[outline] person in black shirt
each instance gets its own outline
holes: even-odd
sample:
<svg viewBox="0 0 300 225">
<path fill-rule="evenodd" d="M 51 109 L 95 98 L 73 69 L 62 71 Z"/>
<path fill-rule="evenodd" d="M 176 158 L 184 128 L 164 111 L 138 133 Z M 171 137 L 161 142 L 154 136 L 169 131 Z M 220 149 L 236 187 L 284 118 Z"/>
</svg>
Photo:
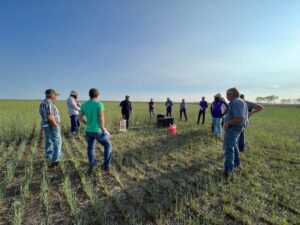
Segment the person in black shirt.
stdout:
<svg viewBox="0 0 300 225">
<path fill-rule="evenodd" d="M 187 119 L 186 110 L 186 104 L 184 99 L 182 99 L 182 102 L 180 104 L 180 120 L 182 119 L 182 115 L 183 113 L 186 121 L 189 119 Z"/>
<path fill-rule="evenodd" d="M 168 117 L 172 117 L 172 109 L 173 103 L 168 96 L 166 103 L 165 102 L 166 110 L 166 116 Z"/>
<path fill-rule="evenodd" d="M 149 113 L 150 117 L 152 117 L 152 113 L 154 117 L 155 115 L 154 108 L 155 104 L 152 98 L 151 97 L 149 104 L 148 102 L 149 109 Z"/>
<path fill-rule="evenodd" d="M 130 100 L 129 102 L 129 97 L 131 96 L 126 95 L 124 100 L 119 104 L 121 108 L 121 110 L 122 118 L 126 120 L 126 127 L 128 130 L 129 126 L 129 120 L 130 116 L 132 113 L 132 106 Z"/>
</svg>

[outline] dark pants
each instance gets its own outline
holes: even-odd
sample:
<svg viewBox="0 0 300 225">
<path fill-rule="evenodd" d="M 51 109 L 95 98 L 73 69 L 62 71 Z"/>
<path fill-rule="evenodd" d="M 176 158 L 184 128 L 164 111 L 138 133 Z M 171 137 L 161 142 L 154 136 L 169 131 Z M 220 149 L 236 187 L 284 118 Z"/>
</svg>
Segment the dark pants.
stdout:
<svg viewBox="0 0 300 225">
<path fill-rule="evenodd" d="M 129 126 L 130 113 L 122 113 L 122 118 L 126 120 L 126 127 L 128 130 Z"/>
<path fill-rule="evenodd" d="M 149 114 L 151 118 L 153 114 L 154 118 L 155 116 L 154 108 L 149 108 Z"/>
<path fill-rule="evenodd" d="M 167 116 L 172 117 L 172 107 L 167 107 L 166 110 L 166 116 L 169 117 Z"/>
<path fill-rule="evenodd" d="M 243 152 L 245 149 L 245 139 L 244 130 L 243 130 L 240 135 L 238 141 L 238 147 L 240 152 Z"/>
<path fill-rule="evenodd" d="M 202 124 L 204 124 L 205 120 L 205 111 L 201 111 L 200 109 L 198 116 L 198 120 L 197 123 L 198 125 L 201 117 L 202 114 Z"/>
<path fill-rule="evenodd" d="M 72 134 L 77 134 L 78 132 L 79 126 L 80 128 L 79 115 L 72 115 L 71 117 L 70 115 L 71 123 L 71 130 Z"/>
<path fill-rule="evenodd" d="M 187 120 L 186 109 L 181 109 L 180 112 L 180 121 L 182 118 L 182 114 L 183 112 L 186 122 Z"/>
</svg>

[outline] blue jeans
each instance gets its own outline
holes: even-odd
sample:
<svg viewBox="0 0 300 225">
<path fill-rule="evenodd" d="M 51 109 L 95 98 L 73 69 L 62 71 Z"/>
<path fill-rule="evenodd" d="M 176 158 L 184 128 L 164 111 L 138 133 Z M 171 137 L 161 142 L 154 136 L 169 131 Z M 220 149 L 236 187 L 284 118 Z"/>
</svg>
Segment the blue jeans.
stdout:
<svg viewBox="0 0 300 225">
<path fill-rule="evenodd" d="M 233 171 L 234 167 L 236 167 L 240 166 L 240 158 L 238 146 L 238 139 L 240 135 L 244 128 L 239 126 L 230 126 L 229 128 L 225 130 L 223 147 L 225 156 L 225 161 L 224 165 L 225 169 L 225 173 L 230 173 Z"/>
<path fill-rule="evenodd" d="M 112 146 L 110 141 L 107 135 L 102 132 L 98 133 L 94 132 L 86 132 L 86 138 L 88 146 L 87 149 L 87 153 L 90 167 L 93 167 L 97 165 L 97 162 L 95 158 L 95 151 L 94 153 L 95 147 L 95 143 L 96 139 L 103 147 L 104 145 L 104 161 L 103 165 L 106 169 L 107 168 L 111 165 L 110 164 L 112 152 Z"/>
<path fill-rule="evenodd" d="M 78 132 L 78 131 L 80 124 L 79 119 L 79 115 L 72 115 L 71 117 L 70 115 L 71 123 L 71 130 L 72 134 L 77 134 Z"/>
<path fill-rule="evenodd" d="M 214 134 L 215 136 L 220 138 L 222 133 L 222 128 L 221 126 L 222 118 L 220 118 L 212 117 L 212 122 L 214 130 Z"/>
<path fill-rule="evenodd" d="M 49 123 L 45 124 L 42 124 L 45 134 L 45 159 L 49 161 L 56 162 L 60 161 L 62 154 L 61 148 L 62 144 L 61 131 L 60 126 L 58 125 L 55 127 L 54 127 Z"/>
<path fill-rule="evenodd" d="M 245 136 L 244 132 L 246 131 L 243 130 L 240 135 L 238 141 L 238 147 L 240 152 L 243 152 L 245 149 Z"/>
</svg>

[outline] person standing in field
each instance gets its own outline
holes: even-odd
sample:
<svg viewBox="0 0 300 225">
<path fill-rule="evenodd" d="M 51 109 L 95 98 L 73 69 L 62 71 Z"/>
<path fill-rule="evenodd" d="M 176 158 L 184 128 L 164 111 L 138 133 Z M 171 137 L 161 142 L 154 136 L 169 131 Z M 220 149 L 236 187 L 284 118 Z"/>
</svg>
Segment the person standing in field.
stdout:
<svg viewBox="0 0 300 225">
<path fill-rule="evenodd" d="M 206 100 L 205 102 L 205 98 L 203 95 L 201 102 L 200 100 L 199 107 L 200 107 L 198 117 L 197 123 L 198 125 L 201 117 L 202 114 L 202 126 L 205 122 L 205 114 L 207 107 L 208 109 L 208 104 Z"/>
<path fill-rule="evenodd" d="M 78 100 L 78 95 L 77 91 L 73 90 L 72 90 L 68 99 L 67 98 L 67 103 L 68 113 L 70 117 L 71 123 L 71 132 L 74 137 L 77 137 L 78 135 L 78 130 L 80 126 L 79 116 L 80 108 L 80 104 Z"/>
<path fill-rule="evenodd" d="M 57 100 L 58 93 L 53 89 L 46 89 L 45 94 L 46 98 L 42 101 L 39 107 L 39 113 L 41 117 L 41 125 L 44 131 L 45 142 L 45 146 L 44 158 L 49 162 L 51 167 L 58 165 L 60 160 L 61 160 L 62 154 L 61 148 L 62 144 L 61 131 L 59 123 L 60 123 L 60 118 L 58 110 L 55 105 L 55 101 Z"/>
<path fill-rule="evenodd" d="M 149 104 L 148 102 L 149 110 L 149 114 L 151 118 L 153 114 L 154 118 L 155 116 L 155 111 L 154 110 L 155 104 L 152 98 L 151 97 Z"/>
<path fill-rule="evenodd" d="M 165 102 L 166 110 L 166 116 L 168 117 L 172 117 L 172 111 L 173 103 L 168 96 L 166 103 Z"/>
<path fill-rule="evenodd" d="M 224 169 L 224 175 L 226 179 L 233 172 L 234 168 L 240 167 L 240 158 L 238 146 L 238 139 L 240 135 L 248 124 L 249 120 L 248 119 L 248 108 L 246 102 L 239 97 L 240 95 L 239 91 L 235 88 L 231 88 L 227 90 L 227 98 L 230 103 L 229 104 L 227 112 L 224 118 L 224 131 L 225 129 L 223 147 L 225 156 Z"/>
<path fill-rule="evenodd" d="M 182 114 L 184 114 L 185 119 L 187 122 L 186 108 L 186 106 L 185 99 L 182 99 L 182 102 L 180 104 L 180 121 L 182 118 Z"/>
<path fill-rule="evenodd" d="M 89 164 L 89 173 L 91 173 L 97 165 L 97 161 L 95 158 L 95 141 L 99 142 L 104 148 L 104 161 L 102 166 L 102 170 L 107 171 L 109 170 L 112 153 L 112 146 L 108 136 L 110 136 L 105 126 L 104 105 L 103 103 L 97 100 L 99 96 L 99 91 L 93 87 L 89 92 L 90 100 L 84 103 L 81 108 L 80 115 L 80 121 L 86 125 L 85 131 L 86 135 L 87 145 L 88 143 L 87 149 L 87 153 Z"/>
<path fill-rule="evenodd" d="M 222 124 L 221 126 L 223 116 L 225 115 L 227 108 L 227 104 L 223 101 L 221 99 L 221 93 L 220 95 L 219 93 L 214 96 L 214 100 L 211 105 L 210 110 L 212 118 L 212 125 L 214 134 L 216 138 L 221 138 L 222 130 Z"/>
<path fill-rule="evenodd" d="M 132 105 L 130 101 L 129 102 L 129 97 L 131 96 L 126 95 L 124 100 L 119 104 L 121 108 L 121 110 L 122 118 L 126 120 L 126 127 L 128 130 L 129 126 L 129 121 L 130 117 L 132 114 Z"/>
<path fill-rule="evenodd" d="M 249 118 L 254 114 L 259 112 L 263 110 L 265 108 L 262 105 L 258 104 L 248 101 L 246 101 L 243 94 L 241 94 L 240 97 L 242 99 L 246 102 L 248 109 L 248 116 Z M 243 152 L 245 149 L 245 134 L 244 130 L 243 130 L 240 135 L 238 142 L 238 147 L 240 152 Z"/>
</svg>

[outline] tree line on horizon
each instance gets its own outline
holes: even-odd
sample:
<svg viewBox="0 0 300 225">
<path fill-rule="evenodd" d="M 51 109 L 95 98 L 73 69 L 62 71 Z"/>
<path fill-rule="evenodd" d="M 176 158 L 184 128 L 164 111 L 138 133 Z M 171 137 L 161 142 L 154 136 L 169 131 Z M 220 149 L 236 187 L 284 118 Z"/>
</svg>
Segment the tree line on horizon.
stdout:
<svg viewBox="0 0 300 225">
<path fill-rule="evenodd" d="M 275 104 L 279 98 L 278 96 L 272 95 L 268 95 L 270 96 L 260 97 L 260 96 L 256 98 L 256 102 L 261 103 Z M 300 98 L 295 98 L 297 99 L 280 99 L 280 104 L 300 104 Z"/>
</svg>

